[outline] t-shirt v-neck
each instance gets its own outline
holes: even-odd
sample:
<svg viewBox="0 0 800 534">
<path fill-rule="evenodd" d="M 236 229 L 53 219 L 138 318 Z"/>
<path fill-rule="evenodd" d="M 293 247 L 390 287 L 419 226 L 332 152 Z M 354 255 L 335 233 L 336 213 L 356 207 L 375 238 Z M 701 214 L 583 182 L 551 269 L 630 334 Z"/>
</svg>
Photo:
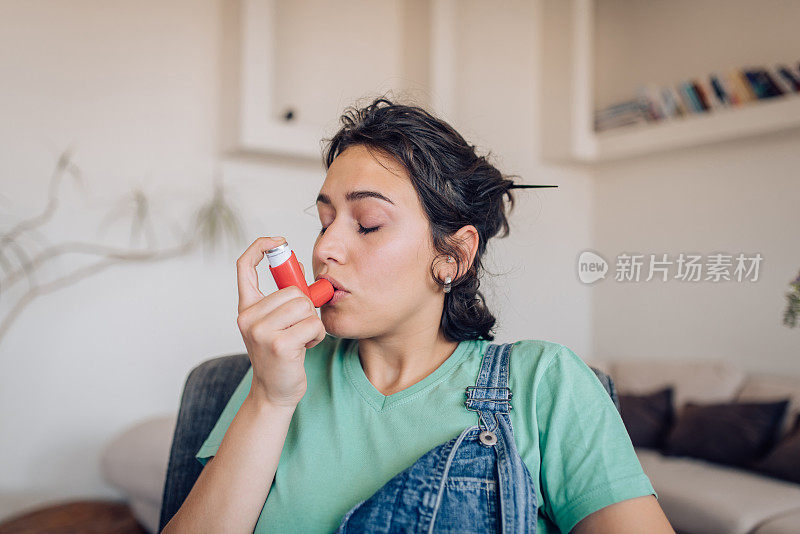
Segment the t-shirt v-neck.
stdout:
<svg viewBox="0 0 800 534">
<path fill-rule="evenodd" d="M 475 342 L 468 340 L 460 342 L 452 354 L 430 374 L 407 388 L 389 395 L 384 395 L 369 381 L 362 367 L 358 353 L 358 339 L 349 340 L 343 356 L 345 373 L 348 379 L 368 405 L 378 412 L 384 411 L 405 401 L 418 394 L 422 394 L 425 390 L 446 379 L 455 368 L 470 352 Z"/>
</svg>

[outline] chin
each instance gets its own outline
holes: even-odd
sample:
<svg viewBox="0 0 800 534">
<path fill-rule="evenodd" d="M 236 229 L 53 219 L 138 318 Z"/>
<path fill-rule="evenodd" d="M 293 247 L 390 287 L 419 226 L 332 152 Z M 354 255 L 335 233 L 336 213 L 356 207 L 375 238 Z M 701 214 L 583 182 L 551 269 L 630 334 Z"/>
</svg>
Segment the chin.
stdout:
<svg viewBox="0 0 800 534">
<path fill-rule="evenodd" d="M 327 333 L 337 338 L 354 339 L 361 339 L 374 337 L 383 334 L 386 330 L 382 325 L 384 324 L 381 319 L 373 317 L 365 320 L 364 317 L 372 317 L 367 313 L 361 313 L 357 315 L 346 313 L 341 313 L 333 308 L 327 311 L 323 308 L 320 315 L 321 320 Z"/>
<path fill-rule="evenodd" d="M 334 309 L 326 310 L 321 308 L 320 318 L 324 326 L 327 333 L 338 338 L 354 338 L 358 337 L 357 328 L 350 324 L 350 320 L 342 316 Z"/>
</svg>

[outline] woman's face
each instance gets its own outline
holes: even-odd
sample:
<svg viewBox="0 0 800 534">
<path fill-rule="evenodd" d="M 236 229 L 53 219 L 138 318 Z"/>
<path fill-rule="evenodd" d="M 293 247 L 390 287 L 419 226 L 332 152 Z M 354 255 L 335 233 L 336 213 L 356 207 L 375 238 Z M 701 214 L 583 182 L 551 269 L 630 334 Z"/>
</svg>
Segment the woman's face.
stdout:
<svg viewBox="0 0 800 534">
<path fill-rule="evenodd" d="M 344 150 L 332 163 L 319 193 L 317 207 L 321 226 L 325 230 L 316 238 L 313 254 L 313 271 L 315 280 L 322 274 L 330 275 L 349 292 L 339 302 L 321 305 L 321 319 L 327 331 L 336 337 L 351 338 L 373 337 L 407 328 L 428 328 L 433 320 L 437 327 L 442 312 L 443 294 L 440 287 L 431 279 L 429 268 L 434 257 L 428 221 L 405 168 L 390 158 L 359 145 L 353 145 Z M 373 195 L 382 195 L 385 199 Z"/>
</svg>

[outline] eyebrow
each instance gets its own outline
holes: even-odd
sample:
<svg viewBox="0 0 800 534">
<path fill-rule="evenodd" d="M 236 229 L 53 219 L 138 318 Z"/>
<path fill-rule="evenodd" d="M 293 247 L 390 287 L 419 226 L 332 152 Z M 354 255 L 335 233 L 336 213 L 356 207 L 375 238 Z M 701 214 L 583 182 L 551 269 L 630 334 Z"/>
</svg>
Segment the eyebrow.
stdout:
<svg viewBox="0 0 800 534">
<path fill-rule="evenodd" d="M 367 198 L 376 198 L 388 202 L 394 206 L 394 202 L 390 199 L 377 191 L 363 190 L 357 190 L 346 193 L 345 198 L 348 202 L 351 202 Z M 317 203 L 321 202 L 330 205 L 332 200 L 325 194 L 319 194 L 316 200 Z"/>
</svg>

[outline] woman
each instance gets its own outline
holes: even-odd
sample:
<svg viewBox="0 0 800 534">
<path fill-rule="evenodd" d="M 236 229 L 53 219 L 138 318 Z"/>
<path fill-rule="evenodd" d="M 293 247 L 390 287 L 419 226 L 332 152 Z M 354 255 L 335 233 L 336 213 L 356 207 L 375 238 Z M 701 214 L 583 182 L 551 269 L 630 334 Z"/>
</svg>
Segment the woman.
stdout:
<svg viewBox="0 0 800 534">
<path fill-rule="evenodd" d="M 507 196 L 513 208 L 512 184 L 451 127 L 419 107 L 399 105 L 381 97 L 364 108 L 348 110 L 325 152 L 327 175 L 317 198 L 321 228 L 313 249 L 313 278 L 327 277 L 338 291 L 317 313 L 309 298 L 294 286 L 264 296 L 259 290 L 255 267 L 283 238 L 259 237 L 238 260 L 239 314 L 237 321 L 252 364 L 196 457 L 205 467 L 186 500 L 163 532 L 354 532 L 358 531 L 505 532 L 672 532 L 636 456 L 617 409 L 593 371 L 569 348 L 554 342 L 528 339 L 501 345 L 492 343 L 495 320 L 477 290 L 488 239 L 509 234 L 503 196 Z"/>
</svg>

